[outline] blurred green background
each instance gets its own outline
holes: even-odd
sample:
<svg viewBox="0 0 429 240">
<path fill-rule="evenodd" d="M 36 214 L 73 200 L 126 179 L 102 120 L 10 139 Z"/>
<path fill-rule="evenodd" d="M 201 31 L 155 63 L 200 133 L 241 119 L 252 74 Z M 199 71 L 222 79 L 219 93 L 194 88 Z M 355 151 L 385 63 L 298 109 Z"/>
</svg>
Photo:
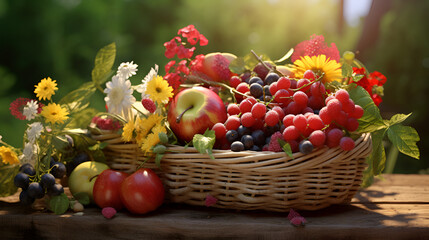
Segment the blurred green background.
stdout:
<svg viewBox="0 0 429 240">
<path fill-rule="evenodd" d="M 252 49 L 259 53 L 265 53 L 273 59 L 280 59 L 291 47 L 315 34 L 323 34 L 328 43 L 335 42 L 341 53 L 347 50 L 356 51 L 358 59 L 363 60 L 370 71 L 381 71 L 387 78 L 384 100 L 380 107 L 386 118 L 395 113 L 414 113 L 408 124 L 416 128 L 420 135 L 421 140 L 418 144 L 421 151 L 421 161 L 399 155 L 394 166 L 389 167 L 394 173 L 428 173 L 429 165 L 428 152 L 428 132 L 429 43 L 429 1 L 419 0 L 359 0 L 304 0 L 300 1 L 286 0 L 159 0 L 155 1 L 131 0 L 40 0 L 36 1 L 16 0 L 0 0 L 0 82 L 0 133 L 5 141 L 16 147 L 22 147 L 22 136 L 27 123 L 16 119 L 9 112 L 10 103 L 18 97 L 35 98 L 34 87 L 40 80 L 48 76 L 57 81 L 59 90 L 53 100 L 57 100 L 83 83 L 90 80 L 94 57 L 99 49 L 114 41 L 117 45 L 116 68 L 122 61 L 133 61 L 139 65 L 138 75 L 132 78 L 133 84 L 138 84 L 154 64 L 160 65 L 160 73 L 164 74 L 163 66 L 169 61 L 164 56 L 163 43 L 174 37 L 178 29 L 193 24 L 209 41 L 209 45 L 199 49 L 198 53 L 221 52 L 230 52 L 243 57 Z M 92 104 L 101 111 L 105 108 L 102 94 L 97 94 Z"/>
</svg>

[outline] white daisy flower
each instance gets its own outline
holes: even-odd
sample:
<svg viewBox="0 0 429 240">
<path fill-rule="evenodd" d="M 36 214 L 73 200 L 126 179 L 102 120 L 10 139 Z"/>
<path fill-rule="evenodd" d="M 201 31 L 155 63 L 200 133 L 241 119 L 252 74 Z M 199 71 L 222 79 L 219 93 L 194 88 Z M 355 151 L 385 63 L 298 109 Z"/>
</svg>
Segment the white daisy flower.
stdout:
<svg viewBox="0 0 429 240">
<path fill-rule="evenodd" d="M 138 65 L 133 63 L 133 61 L 129 62 L 125 62 L 121 63 L 119 67 L 118 68 L 117 74 L 120 78 L 127 79 L 132 76 L 136 74 L 137 69 Z"/>
<path fill-rule="evenodd" d="M 38 112 L 38 108 L 39 106 L 37 102 L 37 101 L 32 100 L 28 102 L 27 103 L 23 110 L 23 114 L 26 118 L 26 120 L 30 120 L 29 121 L 35 118 Z"/>
<path fill-rule="evenodd" d="M 107 95 L 104 99 L 107 105 L 109 113 L 112 113 L 124 116 L 126 118 L 127 118 L 133 103 L 137 102 L 133 95 L 133 91 L 131 87 L 131 81 L 123 79 L 116 75 L 112 77 L 112 81 L 107 82 L 104 91 Z"/>
<path fill-rule="evenodd" d="M 35 122 L 31 124 L 30 124 L 26 131 L 27 135 L 27 139 L 28 139 L 30 143 L 34 144 L 35 140 L 40 137 L 41 133 L 43 129 L 43 125 L 39 122 Z"/>
<path fill-rule="evenodd" d="M 137 86 L 136 91 L 142 94 L 142 99 L 149 97 L 146 93 L 145 95 L 147 83 L 157 76 L 158 74 L 158 65 L 155 64 L 155 68 L 151 68 L 151 69 L 147 75 L 146 75 L 142 81 L 142 83 Z"/>
<path fill-rule="evenodd" d="M 20 160 L 22 164 L 27 163 L 34 164 L 36 159 L 36 157 L 37 145 L 27 142 L 24 146 L 23 153 L 20 157 Z"/>
</svg>

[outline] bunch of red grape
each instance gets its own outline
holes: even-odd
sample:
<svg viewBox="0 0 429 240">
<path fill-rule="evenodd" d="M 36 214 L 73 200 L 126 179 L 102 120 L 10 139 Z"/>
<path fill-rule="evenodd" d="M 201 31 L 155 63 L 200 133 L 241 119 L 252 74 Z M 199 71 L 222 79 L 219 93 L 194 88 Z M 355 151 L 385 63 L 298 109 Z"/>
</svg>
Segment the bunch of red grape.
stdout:
<svg viewBox="0 0 429 240">
<path fill-rule="evenodd" d="M 268 72 L 265 67 L 256 66 L 252 73 L 248 72 L 239 76 L 233 76 L 230 80 L 230 86 L 236 89 L 240 94 L 236 94 L 237 103 L 232 103 L 227 106 L 228 118 L 224 123 L 218 123 L 213 126 L 216 136 L 216 147 L 235 151 L 252 150 L 256 151 L 265 150 L 278 152 L 283 151 L 281 144 L 282 141 L 289 144 L 292 152 L 311 153 L 313 149 L 325 146 L 331 148 L 339 146 L 346 151 L 352 150 L 356 144 L 349 134 L 356 131 L 359 126 L 358 119 L 362 117 L 364 112 L 363 108 L 353 102 L 346 90 L 340 89 L 335 92 L 329 91 L 313 71 L 307 69 L 302 79 L 296 80 L 292 78 L 281 76 L 274 72 Z"/>
</svg>

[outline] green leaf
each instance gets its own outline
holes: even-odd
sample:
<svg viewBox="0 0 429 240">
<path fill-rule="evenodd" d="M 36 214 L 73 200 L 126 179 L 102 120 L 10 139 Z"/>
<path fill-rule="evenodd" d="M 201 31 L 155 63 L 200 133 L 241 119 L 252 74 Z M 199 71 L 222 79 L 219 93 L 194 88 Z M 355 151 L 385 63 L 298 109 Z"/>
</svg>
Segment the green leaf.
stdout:
<svg viewBox="0 0 429 240">
<path fill-rule="evenodd" d="M 14 179 L 15 175 L 19 172 L 19 166 L 17 165 L 7 165 L 0 167 L 0 197 L 4 197 L 9 196 L 13 194 L 17 191 L 17 187 L 14 184 Z"/>
<path fill-rule="evenodd" d="M 363 173 L 363 177 L 361 185 L 362 188 L 366 188 L 373 184 L 374 178 L 374 176 L 372 170 L 372 166 L 369 164 L 367 168 Z"/>
<path fill-rule="evenodd" d="M 412 113 L 411 113 L 407 115 L 403 114 L 397 114 L 393 116 L 392 117 L 391 119 L 387 121 L 385 120 L 386 125 L 391 126 L 401 123 L 407 119 L 407 118 L 411 116 Z"/>
<path fill-rule="evenodd" d="M 416 143 L 420 140 L 419 136 L 417 132 L 413 127 L 400 125 L 397 124 L 390 127 L 387 132 L 388 136 L 389 139 L 396 148 L 402 153 L 417 159 L 419 159 L 420 155 L 420 153 Z"/>
<path fill-rule="evenodd" d="M 67 148 L 69 145 L 69 143 L 66 137 L 65 136 L 57 135 L 52 138 L 52 144 L 54 145 L 55 149 L 60 150 Z"/>
<path fill-rule="evenodd" d="M 89 124 L 90 124 L 92 119 L 99 111 L 93 108 L 87 108 L 78 112 L 73 116 L 72 121 L 71 121 L 67 124 L 67 128 L 79 128 L 86 129 Z"/>
<path fill-rule="evenodd" d="M 386 129 L 381 129 L 371 134 L 373 147 L 371 155 L 369 157 L 368 162 L 369 166 L 371 166 L 373 175 L 377 175 L 381 174 L 384 168 L 386 159 L 385 149 L 383 144 L 383 140 L 385 136 L 386 132 Z"/>
<path fill-rule="evenodd" d="M 50 208 L 54 213 L 59 215 L 64 213 L 68 210 L 69 206 L 69 200 L 66 194 L 62 193 L 61 195 L 55 196 L 50 199 L 49 204 Z"/>
<path fill-rule="evenodd" d="M 283 140 L 279 138 L 277 138 L 278 143 L 279 143 L 283 150 L 289 157 L 293 158 L 292 150 L 290 144 Z"/>
<path fill-rule="evenodd" d="M 159 167 L 157 168 L 161 168 L 161 161 L 164 155 L 163 153 L 158 153 L 157 155 L 156 153 L 155 162 L 155 164 Z"/>
<path fill-rule="evenodd" d="M 366 90 L 359 86 L 352 86 L 349 90 L 349 94 L 351 99 L 356 103 L 354 104 L 360 105 L 364 110 L 364 115 L 359 120 L 359 125 L 358 132 L 373 132 L 387 127 L 384 122 L 380 114 L 378 107 L 376 106 Z"/>
<path fill-rule="evenodd" d="M 231 62 L 230 61 L 229 68 L 233 73 L 240 74 L 246 71 L 247 70 L 246 67 L 245 61 L 243 57 L 238 57 Z"/>
<path fill-rule="evenodd" d="M 89 82 L 88 83 L 84 83 L 82 86 L 77 89 L 74 90 L 63 97 L 59 102 L 59 104 L 65 107 L 66 107 L 70 114 L 73 114 L 77 112 L 81 111 L 86 108 L 89 104 L 90 103 L 90 99 L 94 93 L 96 89 L 93 83 Z"/>
<path fill-rule="evenodd" d="M 95 86 L 99 87 L 100 86 L 105 82 L 111 74 L 112 70 L 111 70 L 115 60 L 116 54 L 116 43 L 112 43 L 108 45 L 99 50 L 99 51 L 96 56 L 94 69 L 92 71 L 92 80 Z"/>
<path fill-rule="evenodd" d="M 273 61 L 276 63 L 280 63 L 283 62 L 289 58 L 290 58 L 294 51 L 294 50 L 292 47 L 283 57 L 278 60 Z"/>
<path fill-rule="evenodd" d="M 352 76 L 353 83 L 354 82 L 358 82 L 365 76 L 363 75 L 360 74 Z"/>
<path fill-rule="evenodd" d="M 346 63 L 343 63 L 342 68 L 342 76 L 345 77 L 352 77 L 353 73 L 353 69 L 351 65 Z"/>
<path fill-rule="evenodd" d="M 90 202 L 90 197 L 87 193 L 81 192 L 77 193 L 72 196 L 83 205 L 89 205 L 91 201 Z"/>
<path fill-rule="evenodd" d="M 208 153 L 213 160 L 215 159 L 211 153 L 211 149 L 213 148 L 215 141 L 215 132 L 212 130 L 207 129 L 203 135 L 199 134 L 194 135 L 192 142 L 194 147 L 201 153 L 204 154 Z"/>
</svg>

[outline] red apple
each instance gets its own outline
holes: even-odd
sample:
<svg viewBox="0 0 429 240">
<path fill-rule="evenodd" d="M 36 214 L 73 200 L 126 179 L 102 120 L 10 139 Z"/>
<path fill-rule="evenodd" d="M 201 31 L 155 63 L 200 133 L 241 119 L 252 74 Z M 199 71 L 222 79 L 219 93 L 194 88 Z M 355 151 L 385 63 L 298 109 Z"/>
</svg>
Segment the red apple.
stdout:
<svg viewBox="0 0 429 240">
<path fill-rule="evenodd" d="M 120 191 L 122 182 L 130 175 L 128 173 L 107 169 L 102 172 L 97 178 L 94 184 L 93 193 L 94 202 L 101 208 L 112 207 L 118 210 L 122 209 L 124 205 L 123 204 L 120 197 Z"/>
<path fill-rule="evenodd" d="M 132 213 L 139 214 L 143 214 L 156 209 L 163 203 L 165 194 L 164 189 L 162 182 L 155 172 L 147 167 L 139 169 L 124 180 L 121 186 L 121 199 L 127 210 Z"/>
<path fill-rule="evenodd" d="M 203 72 L 214 81 L 218 82 L 223 81 L 229 81 L 229 80 L 232 75 L 232 73 L 229 68 L 229 64 L 238 57 L 230 53 L 224 53 L 216 52 L 214 53 L 210 53 L 206 55 L 205 56 L 203 64 Z"/>
<path fill-rule="evenodd" d="M 169 108 L 167 118 L 172 130 L 179 140 L 190 142 L 195 134 L 203 134 L 207 129 L 211 129 L 213 125 L 219 122 L 224 123 L 227 118 L 227 113 L 223 102 L 217 94 L 207 88 L 201 87 L 194 87 L 192 88 L 188 88 L 178 93 L 172 101 Z"/>
</svg>

